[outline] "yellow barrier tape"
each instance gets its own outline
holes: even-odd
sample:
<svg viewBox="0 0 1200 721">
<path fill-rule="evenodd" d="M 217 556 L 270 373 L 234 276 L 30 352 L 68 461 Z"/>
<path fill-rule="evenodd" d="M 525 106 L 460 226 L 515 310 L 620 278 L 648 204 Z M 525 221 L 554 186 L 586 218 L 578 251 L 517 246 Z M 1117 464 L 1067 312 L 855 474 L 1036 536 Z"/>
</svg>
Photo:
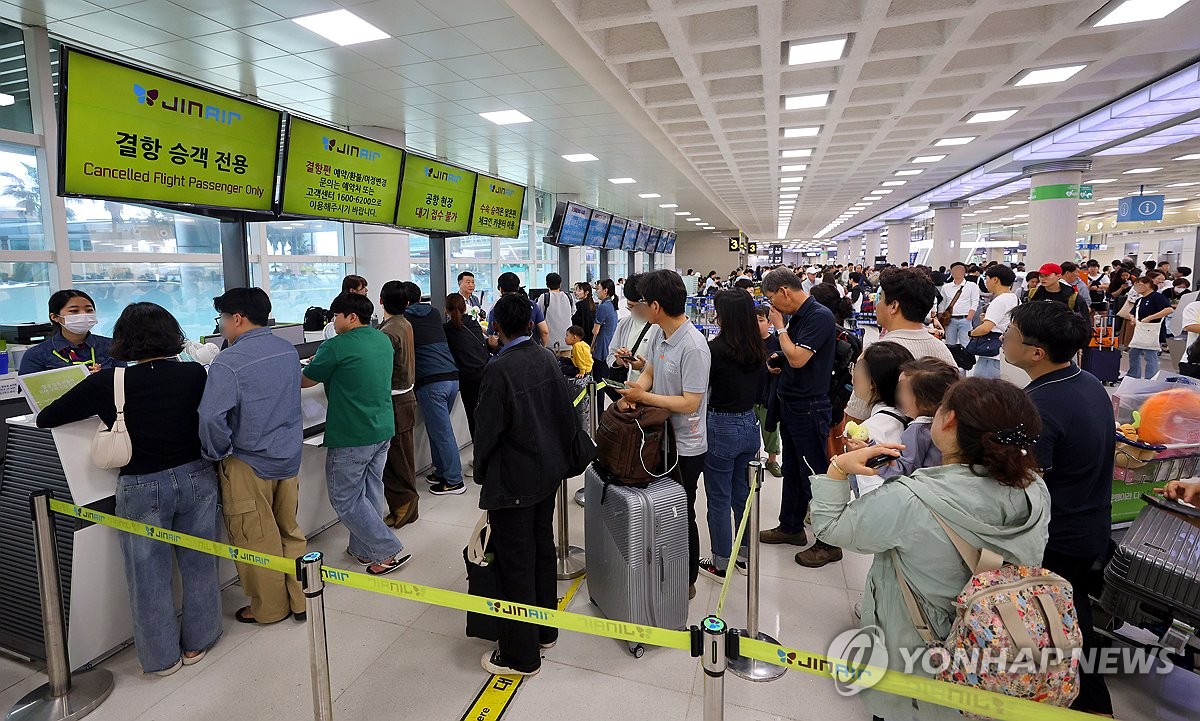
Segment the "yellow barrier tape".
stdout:
<svg viewBox="0 0 1200 721">
<path fill-rule="evenodd" d="M 584 388 L 573 401 L 573 406 L 578 406 L 588 394 L 588 389 Z M 596 383 L 597 392 L 609 386 L 605 381 L 600 381 Z"/>
<path fill-rule="evenodd" d="M 737 558 L 751 513 L 752 505 L 757 491 L 756 484 L 751 482 L 750 491 L 743 512 L 742 517 L 727 564 L 726 573 L 718 603 L 714 615 L 721 616 L 735 568 Z"/>
</svg>

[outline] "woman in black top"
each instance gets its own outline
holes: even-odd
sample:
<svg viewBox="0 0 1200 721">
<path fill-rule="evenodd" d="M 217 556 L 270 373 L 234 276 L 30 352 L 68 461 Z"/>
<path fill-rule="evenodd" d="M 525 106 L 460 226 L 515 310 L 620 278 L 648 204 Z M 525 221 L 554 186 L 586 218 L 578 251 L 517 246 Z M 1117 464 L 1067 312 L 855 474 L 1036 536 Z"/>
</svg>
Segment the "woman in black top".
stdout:
<svg viewBox="0 0 1200 721">
<path fill-rule="evenodd" d="M 481 379 L 490 356 L 483 331 L 478 322 L 468 314 L 464 297 L 456 291 L 446 297 L 445 307 L 447 318 L 443 325 L 450 350 L 459 372 L 459 387 L 467 417 L 470 433 L 473 439 L 475 432 L 475 413 Z"/>
<path fill-rule="evenodd" d="M 584 341 L 591 345 L 594 339 L 593 333 L 596 316 L 596 306 L 591 285 L 586 282 L 577 282 L 575 286 L 574 293 L 576 300 L 576 310 L 572 317 L 572 325 L 578 325 L 584 332 Z"/>
<path fill-rule="evenodd" d="M 111 357 L 134 364 L 122 370 L 125 396 L 125 422 L 132 445 L 132 460 L 120 470 L 116 491 L 116 515 L 213 541 L 217 538 L 218 486 L 213 464 L 202 458 L 198 430 L 198 409 L 207 377 L 202 365 L 176 360 L 186 341 L 179 325 L 169 312 L 154 303 L 129 304 L 114 325 Z M 139 661 L 144 671 L 164 676 L 199 661 L 222 633 L 216 557 L 123 532 L 118 534 L 123 554 Z M 97 416 L 110 428 L 115 420 L 114 381 L 118 368 L 106 368 L 88 377 L 37 415 L 38 427 L 51 428 Z M 173 562 L 178 564 L 183 586 L 182 616 L 178 622 L 172 588 Z"/>
<path fill-rule="evenodd" d="M 707 420 L 708 447 L 704 464 L 704 482 L 708 505 L 707 517 L 713 557 L 700 560 L 700 572 L 719 580 L 723 579 L 732 551 L 731 514 L 734 528 L 740 523 L 749 492 L 749 482 L 745 472 L 748 463 L 757 455 L 760 444 L 760 431 L 754 408 L 758 395 L 760 375 L 766 361 L 766 350 L 761 338 L 753 298 L 742 289 L 717 292 L 714 302 L 720 334 L 709 343 L 711 364 Z M 744 573 L 748 542 L 744 539 L 737 564 Z"/>
</svg>

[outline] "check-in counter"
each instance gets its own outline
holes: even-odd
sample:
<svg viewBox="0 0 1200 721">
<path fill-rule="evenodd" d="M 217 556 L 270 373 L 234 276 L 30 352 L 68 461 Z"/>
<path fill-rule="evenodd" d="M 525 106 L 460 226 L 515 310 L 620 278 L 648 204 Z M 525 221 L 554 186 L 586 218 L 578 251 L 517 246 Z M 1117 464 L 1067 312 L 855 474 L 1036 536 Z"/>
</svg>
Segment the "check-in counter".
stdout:
<svg viewBox="0 0 1200 721">
<path fill-rule="evenodd" d="M 22 656 L 39 659 L 45 658 L 28 496 L 38 489 L 49 488 L 57 499 L 114 514 L 117 471 L 97 468 L 90 461 L 90 442 L 100 420 L 93 418 L 53 429 L 37 429 L 32 414 L 6 418 L 8 435 L 0 486 L 0 546 L 8 563 L 7 579 L 0 597 L 0 647 Z M 109 655 L 132 639 L 132 621 L 117 530 L 57 515 L 55 519 L 64 605 L 68 623 L 68 648 L 72 664 L 76 669 Z M 338 521 L 329 503 L 325 475 L 326 450 L 321 446 L 326 414 L 326 398 L 322 386 L 302 390 L 301 406 L 306 438 L 302 452 L 298 520 L 301 529 L 309 539 Z M 431 451 L 422 416 L 418 413 L 415 431 L 416 463 L 419 473 L 431 465 Z M 460 448 L 469 443 L 469 432 L 461 401 L 451 416 Z M 229 559 L 221 559 L 219 576 L 223 586 L 236 580 L 236 569 Z"/>
</svg>

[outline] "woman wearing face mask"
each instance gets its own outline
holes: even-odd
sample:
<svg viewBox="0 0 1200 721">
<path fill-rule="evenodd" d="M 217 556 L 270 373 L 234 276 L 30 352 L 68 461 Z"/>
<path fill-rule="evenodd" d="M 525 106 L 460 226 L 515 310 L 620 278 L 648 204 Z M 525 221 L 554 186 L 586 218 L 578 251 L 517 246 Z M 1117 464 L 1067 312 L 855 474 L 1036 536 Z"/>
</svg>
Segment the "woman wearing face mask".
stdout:
<svg viewBox="0 0 1200 721">
<path fill-rule="evenodd" d="M 50 298 L 48 304 L 50 321 L 56 326 L 53 337 L 25 351 L 19 369 L 21 375 L 76 365 L 84 365 L 94 374 L 102 368 L 114 367 L 110 354 L 111 339 L 91 333 L 91 329 L 97 324 L 95 305 L 91 297 L 83 291 L 69 289 L 56 292 Z"/>
</svg>

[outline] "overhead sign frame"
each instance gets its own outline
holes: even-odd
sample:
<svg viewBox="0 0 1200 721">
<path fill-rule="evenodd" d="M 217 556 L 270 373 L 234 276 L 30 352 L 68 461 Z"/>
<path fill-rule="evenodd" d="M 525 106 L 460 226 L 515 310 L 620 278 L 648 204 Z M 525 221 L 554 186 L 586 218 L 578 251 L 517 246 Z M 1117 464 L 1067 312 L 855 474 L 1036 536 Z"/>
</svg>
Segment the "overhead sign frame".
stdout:
<svg viewBox="0 0 1200 721">
<path fill-rule="evenodd" d="M 431 233 L 448 236 L 461 236 L 470 234 L 471 214 L 474 205 L 479 173 L 446 161 L 412 152 L 406 151 L 403 165 L 401 171 L 396 209 L 396 216 L 393 224 L 397 227 L 425 234 Z M 471 175 L 470 194 L 466 204 L 463 226 L 461 230 L 456 230 L 408 224 L 400 221 L 400 216 L 405 198 L 405 179 L 412 162 L 428 162 L 462 171 Z"/>
</svg>

